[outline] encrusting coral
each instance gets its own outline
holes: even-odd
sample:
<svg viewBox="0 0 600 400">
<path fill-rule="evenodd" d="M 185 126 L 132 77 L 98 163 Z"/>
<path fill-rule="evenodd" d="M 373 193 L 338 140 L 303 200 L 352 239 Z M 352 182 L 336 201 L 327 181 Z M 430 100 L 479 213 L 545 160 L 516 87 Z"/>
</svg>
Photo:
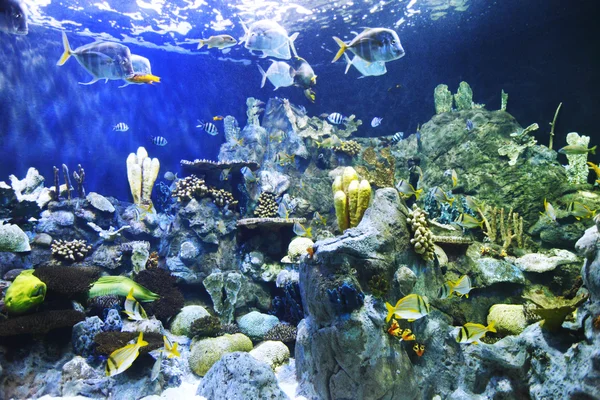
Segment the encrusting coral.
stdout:
<svg viewBox="0 0 600 400">
<path fill-rule="evenodd" d="M 192 175 L 185 178 L 181 179 L 176 182 L 176 186 L 172 193 L 172 197 L 176 197 L 179 202 L 191 200 L 193 198 L 201 198 L 205 196 L 208 192 L 208 187 L 205 185 L 205 181 L 201 179 L 194 175 Z"/>
<path fill-rule="evenodd" d="M 127 174 L 131 192 L 133 197 L 134 204 L 139 205 L 148 204 L 152 205 L 151 198 L 152 190 L 160 169 L 160 161 L 156 158 L 150 159 L 147 152 L 144 147 L 139 147 L 136 153 L 130 153 L 126 161 L 127 169 Z"/>
<path fill-rule="evenodd" d="M 367 166 L 356 166 L 357 171 L 363 178 L 367 180 L 375 186 L 381 188 L 394 186 L 394 179 L 395 159 L 391 152 L 390 147 L 384 148 L 379 151 L 375 151 L 374 147 L 368 147 L 363 152 L 360 158 Z"/>
<path fill-rule="evenodd" d="M 359 154 L 361 150 L 361 146 L 358 142 L 353 140 L 348 140 L 350 141 L 345 141 L 340 144 L 340 146 L 335 146 L 331 149 L 336 152 L 339 152 L 344 153 L 352 157 L 353 157 Z"/>
<path fill-rule="evenodd" d="M 275 199 L 275 195 L 268 192 L 264 192 L 260 194 L 258 201 L 258 205 L 254 211 L 255 217 L 262 218 L 272 218 L 277 216 L 278 209 L 278 205 Z"/>
<path fill-rule="evenodd" d="M 421 209 L 415 204 L 413 204 L 412 209 L 409 213 L 409 217 L 406 219 L 410 226 L 414 236 L 410 241 L 413 244 L 415 252 L 421 255 L 424 260 L 428 261 L 434 259 L 435 250 L 432 233 L 429 229 L 427 221 L 427 215 L 425 211 Z"/>
<path fill-rule="evenodd" d="M 59 239 L 54 241 L 53 240 L 51 247 L 52 255 L 57 258 L 66 261 L 74 262 L 83 260 L 87 254 L 93 247 L 89 245 L 83 240 L 76 240 L 68 241 Z"/>
<path fill-rule="evenodd" d="M 351 167 L 345 167 L 341 176 L 336 177 L 332 185 L 332 189 L 334 196 L 334 204 L 338 226 L 342 232 L 351 227 L 357 226 L 360 222 L 369 204 L 371 197 L 371 186 L 367 180 L 363 180 L 359 182 L 358 173 Z"/>
</svg>

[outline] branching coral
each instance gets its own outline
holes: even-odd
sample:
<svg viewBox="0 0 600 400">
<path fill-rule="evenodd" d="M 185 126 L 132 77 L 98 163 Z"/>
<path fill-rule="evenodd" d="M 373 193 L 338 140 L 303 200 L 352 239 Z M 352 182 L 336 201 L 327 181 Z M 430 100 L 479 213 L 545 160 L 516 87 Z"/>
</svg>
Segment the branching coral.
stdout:
<svg viewBox="0 0 600 400">
<path fill-rule="evenodd" d="M 413 204 L 412 209 L 409 213 L 409 217 L 407 218 L 407 222 L 410 226 L 414 236 L 410 241 L 413 245 L 416 253 L 420 254 L 425 261 L 433 260 L 435 251 L 432 232 L 429 229 L 427 221 L 427 215 L 425 211 L 421 209 L 415 204 Z"/>
<path fill-rule="evenodd" d="M 194 198 L 200 198 L 205 196 L 208 192 L 208 188 L 205 184 L 205 181 L 201 179 L 194 175 L 181 179 L 176 182 L 176 186 L 172 193 L 172 196 L 177 198 L 179 202 L 188 201 Z"/>
<path fill-rule="evenodd" d="M 89 245 L 83 240 L 76 240 L 68 241 L 59 239 L 54 241 L 53 240 L 51 247 L 52 255 L 57 258 L 72 262 L 83 260 L 87 254 L 93 247 Z"/>
<path fill-rule="evenodd" d="M 518 248 L 523 248 L 524 244 L 523 231 L 523 218 L 511 208 L 505 216 L 505 209 L 485 205 L 477 209 L 482 218 L 485 228 L 485 234 L 491 243 L 496 243 L 501 244 L 504 251 L 508 250 L 514 238 L 516 240 Z M 500 236 L 498 236 L 498 227 L 500 231 Z"/>
<path fill-rule="evenodd" d="M 344 153 L 350 156 L 351 157 L 353 157 L 359 154 L 361 150 L 361 146 L 358 142 L 353 140 L 348 140 L 350 141 L 345 141 L 340 144 L 340 146 L 336 146 L 332 147 L 333 151 L 338 152 Z"/>
<path fill-rule="evenodd" d="M 277 216 L 278 206 L 275 200 L 275 195 L 268 192 L 264 192 L 260 194 L 258 201 L 258 205 L 254 211 L 255 217 L 262 218 L 272 218 Z"/>
<path fill-rule="evenodd" d="M 234 198 L 232 193 L 222 189 L 209 188 L 209 194 L 213 199 L 213 203 L 220 207 L 224 207 L 227 206 L 231 208 L 235 207 L 239 203 Z"/>
</svg>

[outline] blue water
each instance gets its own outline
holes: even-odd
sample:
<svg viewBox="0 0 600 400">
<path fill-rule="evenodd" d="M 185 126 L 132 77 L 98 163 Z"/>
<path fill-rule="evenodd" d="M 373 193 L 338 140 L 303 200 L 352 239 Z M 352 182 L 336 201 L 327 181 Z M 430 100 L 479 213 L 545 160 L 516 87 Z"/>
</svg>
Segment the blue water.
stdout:
<svg viewBox="0 0 600 400">
<path fill-rule="evenodd" d="M 18 37 L 0 33 L 0 180 L 7 180 L 10 173 L 21 177 L 33 165 L 52 183 L 52 166 L 65 163 L 73 170 L 80 162 L 87 172 L 87 189 L 129 200 L 125 158 L 141 145 L 161 161 L 161 173 L 179 170 L 180 159 L 206 158 L 215 160 L 224 136 L 221 122 L 219 136 L 211 136 L 195 128 L 197 119 L 209 120 L 216 115 L 234 115 L 242 127 L 246 120 L 246 98 L 252 96 L 266 101 L 273 96 L 286 97 L 293 103 L 305 106 L 309 115 L 337 112 L 364 120 L 357 136 L 391 135 L 399 131 L 410 133 L 434 115 L 433 90 L 439 83 L 447 83 L 453 92 L 463 79 L 474 89 L 474 100 L 490 109 L 499 109 L 501 89 L 509 93 L 508 111 L 524 126 L 534 122 L 541 124 L 537 139 L 547 143 L 547 127 L 559 102 L 564 102 L 556 128 L 557 139 L 572 131 L 596 136 L 599 104 L 597 72 L 600 68 L 596 1 L 578 1 L 576 7 L 559 0 L 505 1 L 470 0 L 467 11 L 452 11 L 438 20 L 432 20 L 431 1 L 417 1 L 413 9 L 422 11 L 414 16 L 405 16 L 407 2 L 391 2 L 372 14 L 368 10 L 379 2 L 361 2 L 342 9 L 342 2 L 332 10 L 331 2 L 295 2 L 313 12 L 316 19 L 281 8 L 268 12 L 268 6 L 260 8 L 263 17 L 278 16 L 289 32 L 301 32 L 296 44 L 299 54 L 311 63 L 317 75 L 317 101 L 312 105 L 296 87 L 273 90 L 269 83 L 261 90 L 257 62 L 266 69 L 270 63 L 237 46 L 224 56 L 217 50 L 196 52 L 194 44 L 185 41 L 227 32 L 238 38 L 244 34 L 238 18 L 250 19 L 250 15 L 216 0 L 189 13 L 188 18 L 161 19 L 158 13 L 131 2 L 105 2 L 118 12 L 100 10 L 91 2 L 64 1 L 39 8 L 27 36 Z M 150 58 L 154 74 L 161 77 L 160 85 L 133 85 L 119 90 L 122 81 L 99 82 L 88 87 L 77 83 L 90 81 L 89 75 L 73 58 L 61 67 L 55 65 L 63 52 L 59 27 L 66 30 L 73 48 L 86 44 L 103 33 L 119 39 L 123 33 L 133 38 L 126 43 L 133 53 Z M 345 62 L 330 63 L 337 48 L 331 36 L 351 38 L 350 32 L 364 26 L 393 28 L 398 32 L 407 56 L 387 64 L 387 75 L 362 79 L 354 69 L 344 76 Z M 139 13 L 155 32 L 166 22 L 188 23 L 193 27 L 184 35 L 177 32 L 132 34 L 132 19 L 120 12 Z M 230 19 L 234 25 L 217 33 L 209 27 L 216 13 L 219 9 L 224 19 Z M 149 138 L 162 135 L 169 141 L 166 147 L 153 146 Z M 129 132 L 115 132 L 111 128 L 120 121 L 129 125 Z M 169 2 L 164 10 L 186 6 L 188 2 Z M 382 125 L 371 129 L 370 122 L 373 117 L 383 117 Z M 354 17 L 344 22 L 341 11 Z M 401 90 L 389 92 L 390 87 L 400 84 Z M 407 22 L 393 27 L 403 15 Z"/>
</svg>

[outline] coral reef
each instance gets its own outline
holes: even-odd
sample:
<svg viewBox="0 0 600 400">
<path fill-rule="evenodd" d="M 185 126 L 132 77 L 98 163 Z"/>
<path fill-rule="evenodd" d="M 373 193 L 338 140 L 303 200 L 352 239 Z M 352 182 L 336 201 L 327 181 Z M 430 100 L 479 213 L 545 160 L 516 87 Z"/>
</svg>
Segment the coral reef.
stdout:
<svg viewBox="0 0 600 400">
<path fill-rule="evenodd" d="M 205 184 L 205 181 L 201 179 L 194 175 L 192 175 L 185 178 L 178 180 L 175 184 L 175 188 L 172 192 L 172 197 L 176 197 L 179 202 L 188 201 L 194 198 L 198 199 L 199 198 L 205 197 L 208 192 L 208 188 Z"/>
<path fill-rule="evenodd" d="M 410 241 L 413 246 L 416 253 L 422 256 L 425 261 L 433 260 L 435 254 L 433 236 L 428 226 L 426 213 L 415 204 L 414 203 L 412 209 L 409 213 L 409 217 L 407 218 L 407 222 L 410 226 L 413 233 L 413 237 Z"/>
<path fill-rule="evenodd" d="M 583 154 L 567 154 L 568 165 L 565 166 L 568 181 L 573 184 L 583 184 L 587 183 L 587 178 L 589 173 L 587 163 L 588 153 Z M 575 132 L 571 132 L 567 134 L 566 141 L 569 146 L 582 146 L 587 149 L 590 141 L 590 136 L 580 135 Z"/>
<path fill-rule="evenodd" d="M 189 332 L 190 337 L 214 337 L 218 335 L 222 328 L 220 320 L 216 316 L 208 315 L 194 320 L 190 327 Z"/>
<path fill-rule="evenodd" d="M 59 239 L 54 241 L 53 240 L 51 248 L 53 256 L 64 261 L 74 262 L 83 260 L 86 256 L 88 252 L 93 248 L 89 245 L 83 240 L 74 240 L 68 241 Z"/>
<path fill-rule="evenodd" d="M 373 147 L 368 147 L 363 152 L 359 162 L 364 163 L 355 167 L 358 173 L 377 188 L 390 187 L 394 187 L 395 163 L 395 159 L 389 147 L 381 149 L 382 150 L 377 153 Z"/>
<path fill-rule="evenodd" d="M 278 206 L 276 199 L 274 194 L 266 192 L 260 194 L 258 200 L 258 204 L 254 211 L 255 217 L 260 218 L 273 218 L 277 216 Z"/>
<path fill-rule="evenodd" d="M 220 207 L 227 207 L 231 209 L 238 205 L 238 201 L 234 199 L 233 194 L 223 189 L 209 188 L 209 194 L 212 198 L 215 204 Z"/>
<path fill-rule="evenodd" d="M 448 86 L 444 84 L 439 84 L 434 90 L 434 98 L 435 108 L 436 114 L 446 113 L 452 111 L 452 108 L 454 99 L 451 93 L 448 88 Z"/>
<path fill-rule="evenodd" d="M 454 100 L 456 107 L 458 111 L 469 110 L 474 107 L 473 98 L 473 92 L 471 88 L 467 82 L 464 81 L 460 82 L 456 95 L 454 93 Z"/>
<path fill-rule="evenodd" d="M 509 158 L 509 166 L 515 166 L 519 157 L 526 149 L 536 145 L 537 140 L 533 137 L 527 134 L 539 128 L 538 124 L 533 124 L 524 129 L 520 129 L 510 135 L 515 140 L 506 141 L 502 146 L 498 148 L 498 154 L 501 156 L 505 156 Z"/>
<path fill-rule="evenodd" d="M 178 313 L 184 307 L 184 297 L 180 290 L 176 284 L 176 279 L 166 270 L 158 268 L 150 268 L 139 272 L 134 278 L 135 281 L 144 287 L 160 296 L 159 298 L 150 303 L 145 304 L 144 307 L 147 313 L 154 316 L 161 321 L 165 323 Z"/>
<path fill-rule="evenodd" d="M 126 161 L 127 167 L 127 174 L 131 192 L 133 199 L 133 203 L 139 206 L 142 205 L 152 208 L 151 193 L 160 168 L 160 161 L 156 158 L 150 159 L 144 147 L 139 147 L 136 153 L 130 153 Z"/>
<path fill-rule="evenodd" d="M 278 318 L 272 315 L 264 314 L 256 311 L 252 311 L 237 320 L 241 332 L 253 340 L 258 341 L 262 340 L 267 333 L 268 332 L 279 323 Z"/>
<path fill-rule="evenodd" d="M 369 182 L 365 180 L 359 181 L 357 172 L 351 167 L 344 168 L 341 176 L 336 177 L 332 185 L 332 189 L 334 196 L 334 204 L 338 226 L 342 232 L 349 228 L 357 226 L 360 222 L 365 212 L 369 205 L 371 197 L 371 188 Z"/>
<path fill-rule="evenodd" d="M 513 239 L 516 240 L 517 248 L 522 248 L 524 244 L 523 229 L 523 218 L 511 209 L 505 214 L 505 209 L 486 205 L 481 208 L 476 209 L 481 217 L 486 228 L 485 234 L 491 243 L 496 243 L 501 244 L 504 252 L 508 250 L 512 243 Z M 500 232 L 497 231 L 499 227 Z"/>
<path fill-rule="evenodd" d="M 215 338 L 206 338 L 193 341 L 190 347 L 190 354 L 188 360 L 189 366 L 194 373 L 200 376 L 205 376 L 209 371 L 213 365 L 228 353 L 238 352 L 242 351 L 247 352 L 253 349 L 252 341 L 246 336 L 240 333 L 230 335 L 226 335 Z"/>
<path fill-rule="evenodd" d="M 77 183 L 77 191 L 80 198 L 84 198 L 86 197 L 85 190 L 83 185 L 85 180 L 85 172 L 80 163 L 77 167 L 78 170 L 73 172 L 73 176 L 75 180 Z"/>
<path fill-rule="evenodd" d="M 230 323 L 233 321 L 235 307 L 242 283 L 242 275 L 234 272 L 228 273 L 224 273 L 216 270 L 204 279 L 203 284 L 212 299 L 215 312 L 221 316 L 223 322 Z"/>
<path fill-rule="evenodd" d="M 264 340 L 279 341 L 285 343 L 292 343 L 296 341 L 297 331 L 296 326 L 290 324 L 280 323 L 269 330 L 264 336 Z"/>
<path fill-rule="evenodd" d="M 361 146 L 357 141 L 353 140 L 347 140 L 349 141 L 344 141 L 338 146 L 333 146 L 332 149 L 333 151 L 342 153 L 346 154 L 351 157 L 354 157 L 359 154 L 361 150 Z"/>
</svg>

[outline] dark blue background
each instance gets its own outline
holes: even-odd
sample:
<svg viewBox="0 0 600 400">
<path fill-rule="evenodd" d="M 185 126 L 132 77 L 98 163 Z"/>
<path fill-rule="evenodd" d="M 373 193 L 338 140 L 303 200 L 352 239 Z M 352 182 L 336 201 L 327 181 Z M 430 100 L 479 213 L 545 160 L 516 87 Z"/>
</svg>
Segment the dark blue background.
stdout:
<svg viewBox="0 0 600 400">
<path fill-rule="evenodd" d="M 235 48 L 228 56 L 251 59 L 252 65 L 217 60 L 221 56 L 216 50 L 209 55 L 187 55 L 130 45 L 132 52 L 150 58 L 155 74 L 162 78 L 162 84 L 117 88 L 122 82 L 97 83 L 91 86 L 77 85 L 89 80 L 89 75 L 72 58 L 62 68 L 55 65 L 62 52 L 59 31 L 32 26 L 27 37 L 15 37 L 0 33 L 0 180 L 7 180 L 9 173 L 22 177 L 30 165 L 41 171 L 50 186 L 52 166 L 65 163 L 73 170 L 80 162 L 87 172 L 87 189 L 129 200 L 125 163 L 127 155 L 141 145 L 161 161 L 161 176 L 167 170 L 178 171 L 180 159 L 215 158 L 224 135 L 213 137 L 195 128 L 197 119 L 209 119 L 216 115 L 232 115 L 245 125 L 245 101 L 250 95 L 265 100 L 276 95 L 306 106 L 310 115 L 334 112 L 356 115 L 365 122 L 358 132 L 360 136 L 390 135 L 398 131 L 412 132 L 434 114 L 433 89 L 440 83 L 447 83 L 453 92 L 463 79 L 473 87 L 475 102 L 486 104 L 488 109 L 499 109 L 501 88 L 509 93 L 508 109 L 524 127 L 536 121 L 541 126 L 538 137 L 543 144 L 547 143 L 548 125 L 559 102 L 564 102 L 556 129 L 557 136 L 555 148 L 563 144 L 567 133 L 573 131 L 592 136 L 596 145 L 600 103 L 598 73 L 600 69 L 599 48 L 600 29 L 594 20 L 598 15 L 596 1 L 527 1 L 507 0 L 493 8 L 478 0 L 466 11 L 435 22 L 425 19 L 397 28 L 407 56 L 389 64 L 386 76 L 359 79 L 355 70 L 344 76 L 344 63 L 329 64 L 336 48 L 331 35 L 350 36 L 348 27 L 333 24 L 328 30 L 303 29 L 297 42 L 298 53 L 312 63 L 318 77 L 317 102 L 310 105 L 298 88 L 286 88 L 273 92 L 269 83 L 261 90 L 257 62 L 266 68 L 270 63 L 251 55 L 243 48 Z M 69 34 L 72 47 L 90 43 L 90 38 Z M 163 136 L 170 142 L 164 148 L 150 143 L 151 136 Z M 113 132 L 111 126 L 124 121 L 131 129 L 127 132 Z M 366 26 L 389 26 L 396 21 L 367 20 Z M 375 130 L 369 126 L 373 116 L 383 117 L 383 124 Z M 387 89 L 396 84 L 403 85 L 399 91 L 390 94 Z M 235 27 L 233 37 L 242 36 L 241 28 Z"/>
</svg>

